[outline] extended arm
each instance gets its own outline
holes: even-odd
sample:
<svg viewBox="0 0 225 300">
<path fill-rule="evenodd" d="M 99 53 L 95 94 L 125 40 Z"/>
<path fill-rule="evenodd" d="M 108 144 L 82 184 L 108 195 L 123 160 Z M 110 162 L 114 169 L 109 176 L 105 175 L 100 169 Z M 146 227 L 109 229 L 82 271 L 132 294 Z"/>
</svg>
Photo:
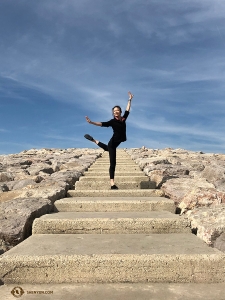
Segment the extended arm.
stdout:
<svg viewBox="0 0 225 300">
<path fill-rule="evenodd" d="M 100 122 L 92 122 L 87 116 L 85 117 L 87 122 L 90 124 L 92 124 L 98 126 L 102 126 L 102 123 Z"/>
<path fill-rule="evenodd" d="M 131 105 L 131 101 L 133 97 L 134 96 L 130 93 L 132 92 L 128 92 L 129 100 L 128 98 L 128 103 L 126 109 L 126 111 L 130 111 Z"/>
</svg>

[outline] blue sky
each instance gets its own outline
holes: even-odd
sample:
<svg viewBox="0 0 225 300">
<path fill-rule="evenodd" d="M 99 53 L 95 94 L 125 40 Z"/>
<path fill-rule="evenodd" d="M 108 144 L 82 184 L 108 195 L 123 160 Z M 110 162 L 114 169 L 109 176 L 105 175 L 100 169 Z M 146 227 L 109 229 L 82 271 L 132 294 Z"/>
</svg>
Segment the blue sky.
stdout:
<svg viewBox="0 0 225 300">
<path fill-rule="evenodd" d="M 165 147 L 180 148 L 196 151 L 225 153 L 224 113 L 225 105 L 225 1 L 219 0 L 112 0 L 0 0 L 0 154 L 16 153 L 31 148 L 69 148 L 98 147 L 82 137 L 87 132 L 103 142 L 108 142 L 112 134 L 112 128 L 102 128 L 88 124 L 85 120 L 85 114 L 93 121 L 108 121 L 111 117 L 111 108 L 116 105 L 126 108 L 129 89 L 134 95 L 131 112 L 127 122 L 127 142 L 120 147 L 134 148 L 143 146 L 160 149 Z"/>
</svg>

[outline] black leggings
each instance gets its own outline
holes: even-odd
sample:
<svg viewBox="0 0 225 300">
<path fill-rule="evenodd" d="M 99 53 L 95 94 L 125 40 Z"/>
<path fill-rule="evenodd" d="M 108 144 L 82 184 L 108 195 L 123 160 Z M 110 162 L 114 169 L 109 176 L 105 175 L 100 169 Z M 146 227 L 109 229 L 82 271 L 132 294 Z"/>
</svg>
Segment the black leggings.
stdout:
<svg viewBox="0 0 225 300">
<path fill-rule="evenodd" d="M 105 150 L 109 152 L 110 166 L 109 171 L 110 179 L 114 179 L 115 170 L 116 164 L 116 148 L 119 146 L 120 142 L 115 142 L 114 143 L 113 138 L 111 138 L 108 144 L 109 145 L 106 145 L 100 142 L 99 141 L 98 146 Z"/>
</svg>

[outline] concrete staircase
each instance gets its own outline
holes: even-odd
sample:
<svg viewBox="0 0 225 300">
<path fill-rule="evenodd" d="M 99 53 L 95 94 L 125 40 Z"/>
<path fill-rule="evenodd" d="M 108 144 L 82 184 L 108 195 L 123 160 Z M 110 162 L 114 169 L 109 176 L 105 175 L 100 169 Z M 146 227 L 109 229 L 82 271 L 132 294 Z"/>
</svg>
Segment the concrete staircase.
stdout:
<svg viewBox="0 0 225 300">
<path fill-rule="evenodd" d="M 163 197 L 162 191 L 155 189 L 155 184 L 148 179 L 125 151 L 118 149 L 116 173 L 116 180 L 119 190 L 110 190 L 108 171 L 108 153 L 103 153 L 102 158 L 98 159 L 75 185 L 75 190 L 68 191 L 68 198 L 62 199 L 55 202 L 55 213 L 42 216 L 34 221 L 32 236 L 3 255 L 0 260 L 2 281 L 6 284 L 41 283 L 117 283 L 125 282 L 138 283 L 154 282 L 160 283 L 216 283 L 225 281 L 225 255 L 216 249 L 209 248 L 206 244 L 191 233 L 189 222 L 186 218 L 176 215 L 173 201 Z"/>
</svg>

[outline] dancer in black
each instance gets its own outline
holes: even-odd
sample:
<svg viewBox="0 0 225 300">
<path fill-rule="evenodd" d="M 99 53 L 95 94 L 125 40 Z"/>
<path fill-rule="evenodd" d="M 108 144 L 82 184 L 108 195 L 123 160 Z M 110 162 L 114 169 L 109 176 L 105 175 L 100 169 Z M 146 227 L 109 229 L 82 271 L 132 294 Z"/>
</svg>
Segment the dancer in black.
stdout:
<svg viewBox="0 0 225 300">
<path fill-rule="evenodd" d="M 126 122 L 125 122 L 129 114 L 131 105 L 131 101 L 133 97 L 133 96 L 129 91 L 128 94 L 129 98 L 126 110 L 123 116 L 121 116 L 122 112 L 121 107 L 116 105 L 112 109 L 112 111 L 114 118 L 107 122 L 92 122 L 86 115 L 86 121 L 90 124 L 103 127 L 112 127 L 113 131 L 113 135 L 108 144 L 108 145 L 104 144 L 100 141 L 96 140 L 91 136 L 87 134 L 84 135 L 85 138 L 95 143 L 104 150 L 109 152 L 110 165 L 109 172 L 110 177 L 111 189 L 118 189 L 114 182 L 114 178 L 116 163 L 116 149 L 120 144 L 122 142 L 126 141 Z"/>
</svg>

